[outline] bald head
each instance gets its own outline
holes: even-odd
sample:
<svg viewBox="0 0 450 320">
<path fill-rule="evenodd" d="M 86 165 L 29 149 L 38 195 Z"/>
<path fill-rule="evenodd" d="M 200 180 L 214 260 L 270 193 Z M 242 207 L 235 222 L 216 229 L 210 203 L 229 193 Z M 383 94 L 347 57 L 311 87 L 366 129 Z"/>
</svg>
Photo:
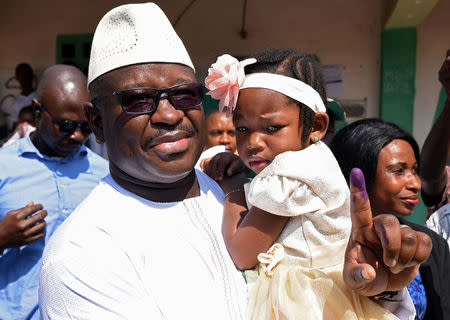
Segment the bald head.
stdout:
<svg viewBox="0 0 450 320">
<path fill-rule="evenodd" d="M 45 99 L 45 95 L 50 92 L 53 93 L 58 91 L 62 94 L 67 95 L 87 95 L 87 78 L 80 70 L 73 66 L 67 65 L 55 65 L 46 69 L 42 75 L 37 90 L 37 95 L 39 100 Z"/>
<path fill-rule="evenodd" d="M 67 65 L 55 65 L 46 69 L 42 75 L 39 84 L 37 92 L 37 98 L 33 101 L 37 111 L 37 126 L 36 133 L 32 139 L 35 144 L 42 153 L 52 156 L 66 156 L 76 151 L 86 140 L 89 134 L 88 130 L 80 130 L 82 122 L 87 124 L 83 112 L 83 104 L 89 101 L 89 95 L 87 89 L 87 81 L 86 77 L 80 70 L 75 67 Z M 71 131 L 67 129 L 67 122 L 72 127 Z"/>
</svg>

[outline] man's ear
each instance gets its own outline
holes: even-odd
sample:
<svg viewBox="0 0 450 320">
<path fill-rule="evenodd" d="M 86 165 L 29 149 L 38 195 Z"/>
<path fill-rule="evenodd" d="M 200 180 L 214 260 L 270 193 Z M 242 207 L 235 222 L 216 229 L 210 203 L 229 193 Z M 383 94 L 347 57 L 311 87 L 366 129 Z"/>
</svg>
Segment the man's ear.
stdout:
<svg viewBox="0 0 450 320">
<path fill-rule="evenodd" d="M 105 142 L 103 131 L 103 124 L 102 119 L 101 112 L 98 107 L 94 106 L 91 102 L 85 102 L 83 105 L 83 111 L 86 118 L 89 123 L 92 130 L 96 138 L 97 143 L 101 144 Z"/>
<path fill-rule="evenodd" d="M 309 139 L 310 143 L 314 143 L 322 139 L 325 135 L 327 131 L 328 127 L 329 119 L 328 115 L 324 112 L 316 112 L 315 115 L 314 121 L 311 133 L 310 132 Z"/>
</svg>

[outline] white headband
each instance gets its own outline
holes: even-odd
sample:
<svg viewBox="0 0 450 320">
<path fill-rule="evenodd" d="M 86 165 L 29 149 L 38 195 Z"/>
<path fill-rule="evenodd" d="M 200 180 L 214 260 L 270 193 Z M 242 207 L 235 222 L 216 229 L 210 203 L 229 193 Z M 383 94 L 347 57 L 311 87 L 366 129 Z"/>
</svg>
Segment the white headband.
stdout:
<svg viewBox="0 0 450 320">
<path fill-rule="evenodd" d="M 240 90 L 248 88 L 264 88 L 279 92 L 305 105 L 315 112 L 326 112 L 325 106 L 318 92 L 310 86 L 299 80 L 289 77 L 281 75 L 269 73 L 254 73 L 246 76 L 243 85 L 239 88 Z"/>
<path fill-rule="evenodd" d="M 222 111 L 227 107 L 227 113 L 231 114 L 235 108 L 240 90 L 248 88 L 264 88 L 279 92 L 305 105 L 315 112 L 326 112 L 326 109 L 319 93 L 310 86 L 299 80 L 285 76 L 269 73 L 258 73 L 250 74 L 246 76 L 244 70 L 245 66 L 250 65 L 256 62 L 256 58 L 250 58 L 243 61 L 239 61 L 235 58 L 227 54 L 218 57 L 216 63 L 213 63 L 208 70 L 208 75 L 205 80 L 205 87 L 210 90 L 207 94 L 214 99 L 219 100 L 219 110 Z"/>
</svg>

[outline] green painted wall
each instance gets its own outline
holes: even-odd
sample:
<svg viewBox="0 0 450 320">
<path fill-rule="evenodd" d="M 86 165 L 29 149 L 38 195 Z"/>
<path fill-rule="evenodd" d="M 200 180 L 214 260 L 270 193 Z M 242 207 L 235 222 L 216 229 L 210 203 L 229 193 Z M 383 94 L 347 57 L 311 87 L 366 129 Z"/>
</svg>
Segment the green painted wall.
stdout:
<svg viewBox="0 0 450 320">
<path fill-rule="evenodd" d="M 416 55 L 417 40 L 416 27 L 411 28 L 403 28 L 384 30 L 382 37 L 382 53 L 380 107 L 380 117 L 385 120 L 395 123 L 408 132 L 412 134 L 413 130 L 414 103 L 415 97 L 415 77 Z M 421 224 L 425 223 L 426 212 L 426 208 L 421 199 L 419 203 L 416 207 L 412 215 L 407 218 L 409 221 Z"/>
<path fill-rule="evenodd" d="M 394 122 L 407 132 L 412 133 L 413 121 L 415 90 L 415 85 L 416 44 L 417 40 L 415 28 L 403 28 L 399 29 L 391 29 L 383 31 L 382 40 L 382 55 L 381 78 L 381 96 L 380 117 L 387 121 Z"/>
<path fill-rule="evenodd" d="M 93 34 L 76 34 L 72 35 L 58 35 L 56 39 L 56 64 L 66 64 L 73 65 L 77 67 L 81 70 L 87 75 L 91 46 L 92 42 Z"/>
</svg>

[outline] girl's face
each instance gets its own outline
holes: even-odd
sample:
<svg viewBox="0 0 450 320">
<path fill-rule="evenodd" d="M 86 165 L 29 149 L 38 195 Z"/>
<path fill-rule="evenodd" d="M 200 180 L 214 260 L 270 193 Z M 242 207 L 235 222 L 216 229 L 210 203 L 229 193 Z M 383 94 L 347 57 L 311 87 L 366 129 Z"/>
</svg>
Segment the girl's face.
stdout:
<svg viewBox="0 0 450 320">
<path fill-rule="evenodd" d="M 396 139 L 391 142 L 382 149 L 379 156 L 375 181 L 372 193 L 371 192 L 370 201 L 376 215 L 377 214 L 386 213 L 404 216 L 408 215 L 412 213 L 419 200 L 418 198 L 421 187 L 421 182 L 418 173 L 418 166 L 413 149 L 406 140 Z"/>
<path fill-rule="evenodd" d="M 248 88 L 240 91 L 236 109 L 233 116 L 233 121 L 236 131 L 236 136 L 237 148 L 239 155 L 248 168 L 258 174 L 279 154 L 286 151 L 297 151 L 305 148 L 309 145 L 309 141 L 304 144 L 302 140 L 303 127 L 300 120 L 300 109 L 298 105 L 292 102 L 289 98 L 282 94 L 268 89 L 258 88 Z"/>
</svg>

